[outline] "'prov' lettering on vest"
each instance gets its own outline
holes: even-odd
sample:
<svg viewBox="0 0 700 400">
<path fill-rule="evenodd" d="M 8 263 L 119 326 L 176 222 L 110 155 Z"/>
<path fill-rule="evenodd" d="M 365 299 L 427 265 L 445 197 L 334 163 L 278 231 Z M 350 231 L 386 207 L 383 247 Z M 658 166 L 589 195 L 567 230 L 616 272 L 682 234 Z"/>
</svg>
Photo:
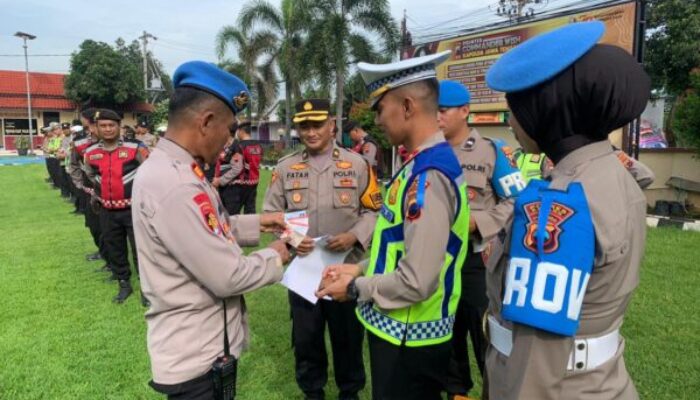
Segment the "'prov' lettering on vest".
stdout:
<svg viewBox="0 0 700 400">
<path fill-rule="evenodd" d="M 506 277 L 502 316 L 508 320 L 566 336 L 574 336 L 578 328 L 581 309 L 594 261 L 594 229 L 584 190 L 580 183 L 571 183 L 565 192 L 548 188 L 549 182 L 533 180 L 516 200 L 511 247 L 511 256 Z"/>
</svg>

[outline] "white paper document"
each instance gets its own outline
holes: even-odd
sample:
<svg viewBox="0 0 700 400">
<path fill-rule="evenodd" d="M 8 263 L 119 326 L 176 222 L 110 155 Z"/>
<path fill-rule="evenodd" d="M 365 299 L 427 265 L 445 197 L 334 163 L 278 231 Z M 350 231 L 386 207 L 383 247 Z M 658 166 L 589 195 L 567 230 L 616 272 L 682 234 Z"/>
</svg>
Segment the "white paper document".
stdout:
<svg viewBox="0 0 700 400">
<path fill-rule="evenodd" d="M 315 294 L 319 287 L 325 267 L 332 265 L 343 263 L 350 251 L 340 252 L 333 252 L 326 249 L 329 236 L 324 236 L 319 238 L 314 239 L 315 245 L 314 250 L 309 254 L 303 257 L 299 256 L 295 257 L 286 270 L 283 277 L 281 284 L 296 293 L 315 305 L 318 299 Z"/>
</svg>

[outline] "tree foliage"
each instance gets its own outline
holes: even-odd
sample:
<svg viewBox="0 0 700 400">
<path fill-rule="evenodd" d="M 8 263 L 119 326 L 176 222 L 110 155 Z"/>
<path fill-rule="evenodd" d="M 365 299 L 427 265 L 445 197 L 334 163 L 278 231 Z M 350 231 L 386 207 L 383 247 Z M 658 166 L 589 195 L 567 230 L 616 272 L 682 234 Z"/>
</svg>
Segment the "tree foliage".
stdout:
<svg viewBox="0 0 700 400">
<path fill-rule="evenodd" d="M 648 0 L 647 36 L 645 58 L 646 69 L 650 73 L 655 89 L 664 89 L 668 94 L 675 96 L 684 92 L 690 85 L 690 71 L 696 67 L 700 67 L 700 0 Z"/>
<path fill-rule="evenodd" d="M 70 72 L 65 81 L 65 87 L 68 98 L 80 104 L 88 104 L 110 106 L 116 106 L 131 102 L 145 100 L 154 102 L 167 99 L 172 92 L 172 82 L 170 77 L 165 71 L 161 62 L 155 58 L 151 52 L 147 52 L 148 79 L 152 83 L 154 78 L 160 77 L 163 91 L 147 98 L 144 90 L 143 73 L 143 56 L 139 42 L 135 40 L 128 44 L 123 38 L 118 38 L 113 47 L 106 43 L 86 40 L 80 45 L 78 51 L 71 55 Z"/>
<path fill-rule="evenodd" d="M 252 94 L 252 105 L 245 111 L 250 119 L 253 111 L 260 117 L 266 116 L 269 110 L 275 105 L 278 92 L 277 75 L 275 71 L 274 57 L 276 53 L 277 39 L 274 34 L 268 31 L 260 31 L 250 34 L 231 26 L 224 26 L 217 36 L 216 48 L 221 67 L 239 76 L 244 80 Z M 229 47 L 237 48 L 237 61 L 225 58 L 226 52 Z"/>
<path fill-rule="evenodd" d="M 349 111 L 349 119 L 350 119 L 358 124 L 370 135 L 385 149 L 390 149 L 391 145 L 379 127 L 374 123 L 376 114 L 370 107 L 368 103 L 364 102 L 357 102 L 352 105 Z"/>
<path fill-rule="evenodd" d="M 679 98 L 674 116 L 673 123 L 674 132 L 685 147 L 692 147 L 697 149 L 700 155 L 700 68 L 695 68 L 689 75 L 689 80 L 690 88 Z"/>
<path fill-rule="evenodd" d="M 119 51 L 106 43 L 86 39 L 79 47 L 78 51 L 72 54 L 70 64 L 70 72 L 65 81 L 66 94 L 69 99 L 80 104 L 119 105 L 134 101 L 144 100 L 143 79 L 139 66 L 123 51 Z"/>
</svg>

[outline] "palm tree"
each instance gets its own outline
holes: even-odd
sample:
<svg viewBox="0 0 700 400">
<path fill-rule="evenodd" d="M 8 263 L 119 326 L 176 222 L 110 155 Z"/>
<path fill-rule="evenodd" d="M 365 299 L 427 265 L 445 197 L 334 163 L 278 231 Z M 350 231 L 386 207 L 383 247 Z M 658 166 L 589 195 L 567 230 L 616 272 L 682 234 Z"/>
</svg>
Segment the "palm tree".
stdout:
<svg viewBox="0 0 700 400">
<path fill-rule="evenodd" d="M 311 62 L 321 86 L 328 84 L 332 81 L 335 87 L 336 115 L 341 118 L 343 112 L 344 86 L 351 65 L 359 61 L 385 62 L 391 59 L 398 49 L 399 37 L 397 25 L 390 13 L 388 0 L 317 0 L 315 4 L 316 23 L 310 28 L 312 33 L 309 35 L 308 50 L 312 50 L 308 56 L 317 55 Z M 377 50 L 365 33 L 374 34 L 383 47 Z M 338 118 L 338 129 L 343 122 Z M 332 78 L 326 74 L 332 73 Z"/>
<path fill-rule="evenodd" d="M 278 93 L 276 75 L 274 69 L 274 57 L 276 53 L 277 39 L 272 33 L 264 31 L 258 32 L 248 35 L 243 31 L 230 26 L 225 26 L 220 30 L 216 40 L 216 49 L 221 67 L 242 77 L 245 82 L 252 92 L 253 104 L 246 110 L 249 120 L 254 109 L 259 117 L 263 115 L 276 98 Z M 237 48 L 237 55 L 238 61 L 233 61 L 224 57 L 229 46 Z M 260 62 L 266 55 L 268 58 Z"/>
<path fill-rule="evenodd" d="M 264 0 L 252 0 L 244 6 L 239 17 L 238 23 L 243 31 L 249 31 L 255 27 L 263 30 L 259 32 L 276 36 L 276 51 L 274 55 L 285 84 L 285 107 L 286 111 L 285 126 L 288 135 L 290 131 L 291 125 L 292 95 L 296 98 L 301 97 L 301 83 L 307 69 L 302 59 L 303 35 L 308 25 L 310 15 L 308 11 L 311 7 L 313 0 L 281 0 L 279 10 Z"/>
</svg>

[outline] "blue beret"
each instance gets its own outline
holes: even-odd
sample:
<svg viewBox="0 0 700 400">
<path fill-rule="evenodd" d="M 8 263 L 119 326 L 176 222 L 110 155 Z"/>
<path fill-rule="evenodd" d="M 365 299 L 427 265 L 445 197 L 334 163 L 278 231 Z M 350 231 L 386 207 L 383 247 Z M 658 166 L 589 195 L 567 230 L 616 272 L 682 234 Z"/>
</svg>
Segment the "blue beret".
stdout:
<svg viewBox="0 0 700 400">
<path fill-rule="evenodd" d="M 470 104 L 470 91 L 462 84 L 456 81 L 444 80 L 440 81 L 439 90 L 439 107 L 449 108 L 450 107 L 459 107 Z"/>
<path fill-rule="evenodd" d="M 605 24 L 599 21 L 592 21 L 588 22 L 573 23 L 535 37 L 522 43 L 504 54 L 488 71 L 486 77 L 486 82 L 491 89 L 507 93 L 520 91 L 531 88 L 552 78 L 569 67 L 594 47 L 605 31 Z"/>
<path fill-rule="evenodd" d="M 249 91 L 245 83 L 236 76 L 216 66 L 215 64 L 202 61 L 190 61 L 179 66 L 175 72 L 173 78 L 173 85 L 175 88 L 184 87 L 192 87 L 209 93 L 215 96 L 225 103 L 233 112 L 234 114 L 238 114 L 244 110 L 248 104 L 250 97 Z"/>
</svg>

